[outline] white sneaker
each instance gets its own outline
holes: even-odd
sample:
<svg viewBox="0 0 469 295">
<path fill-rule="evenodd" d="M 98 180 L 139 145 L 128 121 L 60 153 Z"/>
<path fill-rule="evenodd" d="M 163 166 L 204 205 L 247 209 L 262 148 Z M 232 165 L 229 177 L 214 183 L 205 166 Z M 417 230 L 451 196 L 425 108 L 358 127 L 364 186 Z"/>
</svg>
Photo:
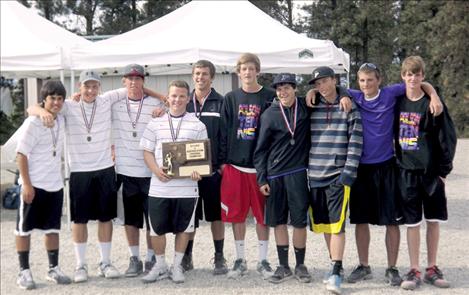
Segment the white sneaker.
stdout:
<svg viewBox="0 0 469 295">
<path fill-rule="evenodd" d="M 176 265 L 178 266 L 173 266 L 171 269 L 170 276 L 173 282 L 176 283 L 184 283 L 185 279 L 184 272 L 182 265 Z"/>
<path fill-rule="evenodd" d="M 111 264 L 106 264 L 102 262 L 101 262 L 98 267 L 98 276 L 104 277 L 108 279 L 114 279 L 120 277 L 120 272 Z"/>
<path fill-rule="evenodd" d="M 74 281 L 75 283 L 79 283 L 84 282 L 88 280 L 88 272 L 87 265 L 83 265 L 76 268 L 74 274 Z"/>
<path fill-rule="evenodd" d="M 71 279 L 66 275 L 63 272 L 59 267 L 60 266 L 56 266 L 54 267 L 49 269 L 49 270 L 46 276 L 46 279 L 53 282 L 57 284 L 69 284 L 71 283 Z"/>
<path fill-rule="evenodd" d="M 166 264 L 162 265 L 156 264 L 156 262 L 152 269 L 148 272 L 148 274 L 143 277 L 142 278 L 142 282 L 145 283 L 152 283 L 163 279 L 168 278 L 168 268 Z"/>
<path fill-rule="evenodd" d="M 18 275 L 17 282 L 18 286 L 22 289 L 29 290 L 36 288 L 36 285 L 33 279 L 30 269 L 26 269 L 21 271 L 20 272 Z"/>
<path fill-rule="evenodd" d="M 257 272 L 263 276 L 263 279 L 267 279 L 271 278 L 274 273 L 273 269 L 271 268 L 270 263 L 266 260 L 261 260 L 257 265 Z"/>
</svg>

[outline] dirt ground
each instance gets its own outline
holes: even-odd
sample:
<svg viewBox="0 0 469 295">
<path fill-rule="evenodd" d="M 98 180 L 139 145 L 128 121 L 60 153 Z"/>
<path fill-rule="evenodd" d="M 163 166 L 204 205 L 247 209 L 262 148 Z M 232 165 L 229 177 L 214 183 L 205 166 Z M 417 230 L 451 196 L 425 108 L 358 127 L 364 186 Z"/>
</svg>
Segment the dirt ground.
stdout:
<svg viewBox="0 0 469 295">
<path fill-rule="evenodd" d="M 322 281 L 323 274 L 329 269 L 326 247 L 322 236 L 308 232 L 306 263 L 312 273 L 314 281 L 308 284 L 300 284 L 295 279 L 276 285 L 262 280 L 255 270 L 257 259 L 257 246 L 254 223 L 250 223 L 247 230 L 246 247 L 249 275 L 239 280 L 232 280 L 222 276 L 214 277 L 211 273 L 211 259 L 213 255 L 213 246 L 209 225 L 203 222 L 198 231 L 194 248 L 194 270 L 186 274 L 186 283 L 177 285 L 168 280 L 146 285 L 142 284 L 139 278 L 123 278 L 112 280 L 97 277 L 96 268 L 99 258 L 97 243 L 97 227 L 95 223 L 89 224 L 89 244 L 87 254 L 87 259 L 90 270 L 90 280 L 86 283 L 63 286 L 53 285 L 45 280 L 47 265 L 47 258 L 41 235 L 37 233 L 32 235 L 31 267 L 37 286 L 35 291 L 21 291 L 16 285 L 16 277 L 18 270 L 18 264 L 13 235 L 16 217 L 16 211 L 1 209 L 1 294 L 21 294 L 27 292 L 39 294 L 126 294 L 135 292 L 141 294 L 322 294 L 326 293 Z M 469 139 L 459 140 L 453 171 L 447 180 L 447 191 L 449 215 L 449 221 L 441 226 L 441 235 L 438 258 L 440 267 L 452 284 L 451 289 L 443 290 L 424 284 L 416 293 L 421 294 L 469 294 L 469 232 L 467 228 L 469 221 Z M 408 294 L 410 292 L 384 285 L 384 271 L 386 267 L 386 253 L 384 243 L 384 230 L 380 227 L 372 227 L 372 234 L 369 260 L 374 274 L 373 279 L 355 284 L 343 283 L 343 294 Z M 66 216 L 64 216 L 61 236 L 60 257 L 61 268 L 69 275 L 73 273 L 75 262 L 71 233 L 67 227 Z M 112 253 L 112 261 L 123 274 L 128 264 L 128 252 L 123 228 L 115 225 Z M 357 262 L 356 246 L 354 240 L 354 227 L 347 225 L 347 241 L 344 262 L 345 271 L 347 276 Z M 398 265 L 401 273 L 406 272 L 409 265 L 405 235 L 405 228 L 401 227 L 401 241 Z M 231 267 L 235 253 L 231 226 L 226 225 L 225 254 Z M 275 244 L 272 231 L 269 247 L 269 259 L 274 267 L 277 263 Z M 173 237 L 168 235 L 167 260 L 171 264 L 173 257 Z M 423 227 L 422 229 L 421 266 L 426 267 L 426 251 Z M 2 168 L 2 191 L 14 178 Z M 293 252 L 290 250 L 290 261 L 294 262 Z M 140 253 L 146 253 L 143 246 Z M 141 238 L 141 246 L 145 242 Z"/>
</svg>

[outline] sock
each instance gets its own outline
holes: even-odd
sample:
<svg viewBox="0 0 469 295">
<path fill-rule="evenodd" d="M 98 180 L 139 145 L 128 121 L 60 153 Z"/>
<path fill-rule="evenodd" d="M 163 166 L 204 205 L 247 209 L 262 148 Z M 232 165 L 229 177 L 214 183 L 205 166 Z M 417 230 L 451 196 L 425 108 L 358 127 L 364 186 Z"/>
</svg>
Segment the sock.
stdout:
<svg viewBox="0 0 469 295">
<path fill-rule="evenodd" d="M 163 255 L 155 255 L 156 261 L 155 265 L 156 264 L 157 265 L 166 265 L 165 257 L 164 253 Z"/>
<path fill-rule="evenodd" d="M 48 250 L 47 252 L 49 264 L 49 268 L 53 268 L 57 266 L 58 264 L 59 250 L 57 249 L 55 250 Z"/>
<path fill-rule="evenodd" d="M 224 243 L 224 239 L 220 239 L 222 240 L 216 240 L 212 241 L 214 242 L 215 253 L 219 253 L 223 254 Z"/>
<path fill-rule="evenodd" d="M 296 266 L 298 266 L 304 264 L 305 254 L 305 248 L 298 248 L 294 247 L 294 249 L 296 260 Z"/>
<path fill-rule="evenodd" d="M 110 264 L 110 262 L 111 242 L 99 242 L 100 252 L 101 258 L 101 262 L 105 264 Z"/>
<path fill-rule="evenodd" d="M 194 241 L 193 240 L 189 240 L 185 251 L 184 255 L 186 255 L 190 256 L 192 254 L 193 244 Z"/>
<path fill-rule="evenodd" d="M 236 252 L 237 256 L 237 259 L 245 259 L 245 255 L 244 240 L 236 240 L 235 243 Z"/>
<path fill-rule="evenodd" d="M 259 243 L 259 261 L 262 261 L 267 259 L 268 245 L 269 240 L 260 240 L 258 241 Z"/>
<path fill-rule="evenodd" d="M 289 249 L 289 245 L 277 245 L 277 249 L 279 261 L 279 264 L 286 267 L 289 267 L 288 256 Z"/>
<path fill-rule="evenodd" d="M 332 274 L 335 275 L 339 275 L 340 277 L 340 272 L 342 268 L 342 262 L 341 260 L 339 261 L 334 261 L 333 269 L 332 270 Z"/>
<path fill-rule="evenodd" d="M 31 268 L 30 267 L 29 262 L 29 251 L 18 251 L 18 260 L 19 258 L 20 271 Z"/>
<path fill-rule="evenodd" d="M 135 245 L 137 246 L 129 246 L 129 252 L 131 256 L 136 256 L 138 259 L 139 255 L 139 245 Z"/>
<path fill-rule="evenodd" d="M 85 243 L 74 243 L 75 255 L 76 259 L 76 263 L 77 267 L 80 267 L 86 264 L 86 250 L 87 244 Z"/>
<path fill-rule="evenodd" d="M 184 253 L 180 252 L 175 252 L 174 255 L 174 260 L 173 264 L 174 266 L 178 266 L 181 265 L 182 260 L 184 255 Z"/>
<path fill-rule="evenodd" d="M 155 255 L 154 251 L 153 249 L 149 249 L 148 247 L 145 261 L 151 261 L 152 259 Z"/>
</svg>

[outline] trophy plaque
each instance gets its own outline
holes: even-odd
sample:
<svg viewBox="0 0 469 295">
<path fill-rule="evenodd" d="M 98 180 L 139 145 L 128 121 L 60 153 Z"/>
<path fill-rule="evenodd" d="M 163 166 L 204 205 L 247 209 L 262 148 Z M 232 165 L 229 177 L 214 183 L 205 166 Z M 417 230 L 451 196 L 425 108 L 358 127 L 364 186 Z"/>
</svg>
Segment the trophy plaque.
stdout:
<svg viewBox="0 0 469 295">
<path fill-rule="evenodd" d="M 193 171 L 197 171 L 202 176 L 208 176 L 212 174 L 211 151 L 210 141 L 207 139 L 205 140 L 184 141 L 176 142 L 170 142 L 162 143 L 163 167 L 167 175 L 176 178 L 185 178 L 190 177 Z"/>
</svg>

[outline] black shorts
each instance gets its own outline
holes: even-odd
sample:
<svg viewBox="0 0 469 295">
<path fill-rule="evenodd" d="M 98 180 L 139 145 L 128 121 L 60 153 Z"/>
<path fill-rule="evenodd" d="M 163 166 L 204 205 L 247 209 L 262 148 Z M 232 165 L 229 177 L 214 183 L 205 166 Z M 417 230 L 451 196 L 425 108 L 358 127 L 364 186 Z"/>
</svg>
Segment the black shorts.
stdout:
<svg viewBox="0 0 469 295">
<path fill-rule="evenodd" d="M 417 172 L 401 169 L 399 175 L 398 181 L 401 197 L 402 209 L 404 220 L 406 226 L 417 226 L 421 224 L 423 214 L 427 221 L 434 222 L 444 222 L 448 220 L 447 205 L 447 201 L 445 193 L 445 183 L 437 176 L 431 177 L 423 174 L 423 172 Z"/>
<path fill-rule="evenodd" d="M 122 184 L 122 194 L 124 213 L 124 224 L 139 228 L 143 228 L 144 219 L 147 230 L 149 230 L 148 221 L 148 195 L 151 178 L 149 177 L 133 177 L 120 174 L 117 174 L 117 188 Z"/>
<path fill-rule="evenodd" d="M 266 224 L 272 227 L 288 223 L 288 219 L 290 215 L 290 224 L 296 228 L 302 228 L 306 227 L 307 221 L 307 213 L 309 205 L 309 193 L 307 181 L 307 174 L 305 170 L 299 172 L 274 178 L 267 180 L 270 187 L 270 195 L 266 200 Z"/>
<path fill-rule="evenodd" d="M 71 220 L 75 223 L 86 223 L 90 220 L 98 220 L 101 222 L 106 222 L 111 220 L 117 216 L 117 198 L 116 179 L 114 167 L 110 167 L 99 171 L 81 172 L 72 172 L 70 175 L 70 194 Z"/>
<path fill-rule="evenodd" d="M 29 236 L 33 230 L 37 230 L 41 231 L 45 234 L 54 233 L 59 233 L 61 226 L 61 221 L 63 202 L 63 189 L 53 192 L 46 191 L 38 188 L 34 188 L 35 194 L 34 198 L 31 204 L 27 204 L 21 200 L 20 205 L 17 211 L 17 220 L 15 234 L 19 236 Z"/>
<path fill-rule="evenodd" d="M 160 236 L 170 232 L 175 234 L 184 232 L 189 233 L 194 232 L 195 226 L 195 214 L 198 198 L 169 198 L 149 197 L 148 201 L 149 209 L 148 207 L 149 213 L 150 235 L 155 236 Z"/>
<path fill-rule="evenodd" d="M 335 182 L 327 186 L 316 188 L 311 188 L 311 205 L 309 213 L 310 221 L 310 229 L 317 233 L 324 233 L 335 234 L 345 232 L 345 222 L 350 194 L 350 187 Z"/>
<path fill-rule="evenodd" d="M 360 164 L 358 168 L 357 176 L 356 180 L 351 188 L 350 201 L 350 223 L 355 224 L 394 225 L 398 225 L 402 223 L 402 214 L 398 202 L 399 200 L 396 179 L 397 170 L 394 158 L 384 162 L 375 164 Z"/>
<path fill-rule="evenodd" d="M 204 219 L 209 222 L 217 221 L 221 221 L 221 203 L 220 198 L 221 176 L 217 171 L 214 174 L 208 177 L 204 177 L 198 182 L 199 194 L 199 198 L 197 206 L 196 215 L 195 226 L 198 227 L 199 225 L 199 221 Z"/>
</svg>

